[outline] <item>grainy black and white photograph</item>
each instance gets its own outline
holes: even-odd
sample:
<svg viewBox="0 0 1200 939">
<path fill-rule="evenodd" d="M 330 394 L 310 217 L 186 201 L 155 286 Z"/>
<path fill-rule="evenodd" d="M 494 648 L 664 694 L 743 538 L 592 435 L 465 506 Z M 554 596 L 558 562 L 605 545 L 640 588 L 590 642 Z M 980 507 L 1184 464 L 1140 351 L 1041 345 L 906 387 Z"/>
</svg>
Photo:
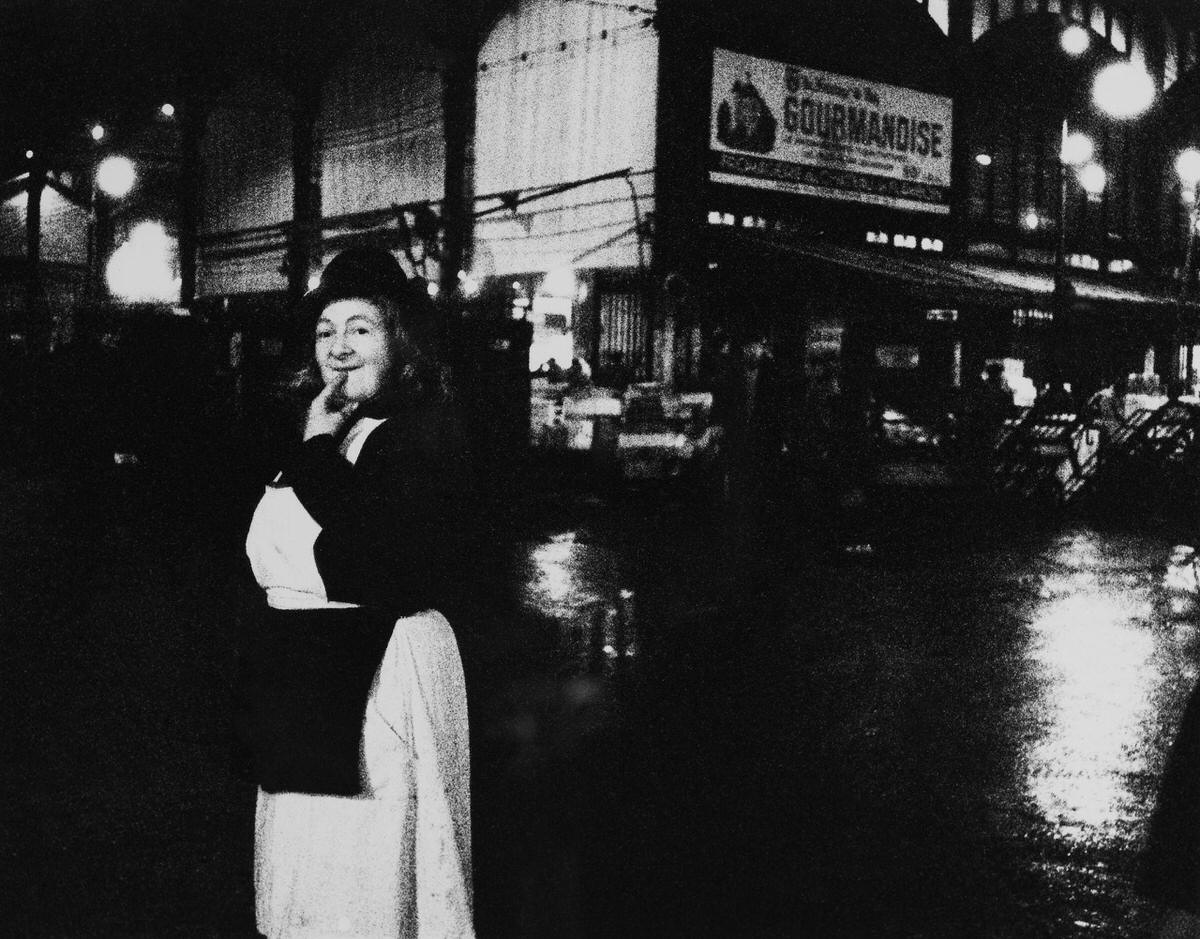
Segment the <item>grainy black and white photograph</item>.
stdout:
<svg viewBox="0 0 1200 939">
<path fill-rule="evenodd" d="M 1151 0 L 0 0 L 0 935 L 48 939 L 1200 939 L 1200 1 Z"/>
</svg>

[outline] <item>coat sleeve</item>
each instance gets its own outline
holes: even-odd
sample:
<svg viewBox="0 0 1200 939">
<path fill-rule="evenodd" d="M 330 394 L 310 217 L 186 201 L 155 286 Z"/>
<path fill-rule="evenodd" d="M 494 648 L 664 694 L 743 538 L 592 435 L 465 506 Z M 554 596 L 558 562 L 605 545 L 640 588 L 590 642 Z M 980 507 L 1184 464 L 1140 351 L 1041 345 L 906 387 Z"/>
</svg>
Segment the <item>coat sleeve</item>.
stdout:
<svg viewBox="0 0 1200 939">
<path fill-rule="evenodd" d="M 302 445 L 285 474 L 301 502 L 322 528 L 314 547 L 315 560 L 330 600 L 383 607 L 401 616 L 443 606 L 447 595 L 462 578 L 466 561 L 473 487 L 452 415 L 422 417 L 415 427 L 404 424 L 405 418 L 392 418 L 370 435 L 356 464 L 350 465 L 338 452 L 331 438 L 316 437 Z"/>
</svg>

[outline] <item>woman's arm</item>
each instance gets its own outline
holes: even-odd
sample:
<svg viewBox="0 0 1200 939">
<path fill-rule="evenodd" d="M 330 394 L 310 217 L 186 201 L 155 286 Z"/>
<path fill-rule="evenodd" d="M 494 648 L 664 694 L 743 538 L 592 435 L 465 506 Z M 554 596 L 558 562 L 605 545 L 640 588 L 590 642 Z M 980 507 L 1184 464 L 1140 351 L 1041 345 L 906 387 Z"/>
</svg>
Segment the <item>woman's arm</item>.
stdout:
<svg viewBox="0 0 1200 939">
<path fill-rule="evenodd" d="M 415 426 L 408 417 L 390 419 L 370 434 L 354 467 L 343 459 L 332 444 L 314 438 L 303 445 L 299 462 L 288 477 L 301 501 L 322 527 L 314 548 L 317 566 L 331 600 L 386 607 L 401 615 L 439 606 L 450 584 L 469 563 L 466 557 L 472 489 L 465 472 L 466 464 L 453 416 L 440 412 L 418 417 Z"/>
</svg>

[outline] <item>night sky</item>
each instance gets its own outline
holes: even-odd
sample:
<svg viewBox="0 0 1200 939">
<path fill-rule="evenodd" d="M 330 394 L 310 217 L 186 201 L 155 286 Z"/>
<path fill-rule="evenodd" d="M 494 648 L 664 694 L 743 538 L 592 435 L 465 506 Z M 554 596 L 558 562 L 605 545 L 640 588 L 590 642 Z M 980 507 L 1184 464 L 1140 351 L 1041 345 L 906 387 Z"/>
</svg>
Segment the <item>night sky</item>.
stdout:
<svg viewBox="0 0 1200 939">
<path fill-rule="evenodd" d="M 446 8 L 463 4 L 361 0 L 133 0 L 0 0 L 0 86 L 5 92 L 0 113 L 0 170 L 5 178 L 24 169 L 25 149 L 37 148 L 55 162 L 58 155 L 88 144 L 87 130 L 95 120 L 119 123 L 149 114 L 167 99 L 178 105 L 188 88 L 203 96 L 216 93 L 232 74 L 249 69 L 267 69 L 287 78 L 310 73 L 376 24 L 380 15 L 402 16 L 438 31 L 447 19 Z"/>
</svg>

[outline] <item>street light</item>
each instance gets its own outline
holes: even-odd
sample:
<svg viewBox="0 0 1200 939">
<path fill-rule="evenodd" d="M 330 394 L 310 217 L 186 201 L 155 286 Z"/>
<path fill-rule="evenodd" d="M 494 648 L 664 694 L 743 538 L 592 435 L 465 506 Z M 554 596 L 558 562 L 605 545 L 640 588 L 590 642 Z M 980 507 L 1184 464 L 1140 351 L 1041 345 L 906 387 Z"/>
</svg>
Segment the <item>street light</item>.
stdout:
<svg viewBox="0 0 1200 939">
<path fill-rule="evenodd" d="M 1060 35 L 1060 45 L 1066 53 L 1076 58 L 1084 54 L 1090 46 L 1091 38 L 1091 32 L 1079 23 L 1071 23 L 1063 29 Z"/>
<path fill-rule="evenodd" d="M 132 161 L 126 157 L 114 155 L 107 157 L 99 163 L 96 169 L 96 183 L 105 194 L 117 198 L 127 195 L 136 181 L 136 170 Z"/>
<path fill-rule="evenodd" d="M 1148 108 L 1154 100 L 1155 92 L 1153 81 L 1144 69 L 1128 61 L 1117 61 L 1102 68 L 1095 77 L 1092 88 L 1092 99 L 1094 104 L 1109 116 L 1119 119 L 1126 119 L 1138 116 Z"/>
<path fill-rule="evenodd" d="M 1068 184 L 1068 168 L 1074 168 L 1082 188 L 1093 198 L 1103 191 L 1106 181 L 1106 173 L 1102 167 L 1091 162 L 1094 148 L 1090 138 L 1081 133 L 1069 133 L 1068 122 L 1064 116 L 1060 133 L 1058 223 L 1055 263 L 1055 295 L 1061 301 L 1068 291 L 1064 268 L 1066 241 L 1065 221 Z M 1091 86 L 1091 99 L 1094 106 L 1109 117 L 1119 120 L 1127 120 L 1142 114 L 1153 102 L 1155 91 L 1153 81 L 1143 69 L 1125 59 L 1105 65 L 1094 75 Z M 1080 23 L 1070 23 L 1060 33 L 1061 46 L 1071 57 L 1080 58 L 1090 46 L 1090 34 Z"/>
<path fill-rule="evenodd" d="M 1059 186 L 1057 210 L 1054 279 L 1054 297 L 1060 302 L 1064 301 L 1068 288 L 1065 273 L 1066 235 L 1066 206 L 1068 190 L 1068 175 L 1071 170 L 1080 171 L 1083 166 L 1094 166 L 1100 171 L 1099 190 L 1104 186 L 1103 169 L 1091 162 L 1095 145 L 1090 137 L 1080 132 L 1070 132 L 1064 117 L 1060 134 L 1059 171 Z M 1090 175 L 1090 182 L 1094 185 L 1096 181 L 1095 173 Z"/>
<path fill-rule="evenodd" d="M 1188 215 L 1188 229 L 1182 282 L 1178 298 L 1176 318 L 1177 333 L 1183 338 L 1186 315 L 1186 304 L 1194 272 L 1197 225 L 1200 224 L 1200 150 L 1190 147 L 1180 152 L 1175 159 L 1174 167 L 1181 182 L 1183 195 L 1190 204 Z M 1185 358 L 1186 381 L 1189 391 L 1193 388 L 1195 379 L 1194 344 L 1191 336 L 1187 334 Z"/>
<path fill-rule="evenodd" d="M 1107 181 L 1107 174 L 1103 166 L 1094 162 L 1088 162 L 1077 170 L 1077 177 L 1082 187 L 1091 199 L 1096 199 L 1103 191 Z"/>
<path fill-rule="evenodd" d="M 128 194 L 134 185 L 137 177 L 135 166 L 129 158 L 117 155 L 110 155 L 94 163 L 88 195 L 88 269 L 89 297 L 95 300 L 106 282 L 102 270 L 102 224 L 107 227 L 108 218 L 107 205 L 102 196 L 108 199 L 119 199 Z"/>
</svg>

